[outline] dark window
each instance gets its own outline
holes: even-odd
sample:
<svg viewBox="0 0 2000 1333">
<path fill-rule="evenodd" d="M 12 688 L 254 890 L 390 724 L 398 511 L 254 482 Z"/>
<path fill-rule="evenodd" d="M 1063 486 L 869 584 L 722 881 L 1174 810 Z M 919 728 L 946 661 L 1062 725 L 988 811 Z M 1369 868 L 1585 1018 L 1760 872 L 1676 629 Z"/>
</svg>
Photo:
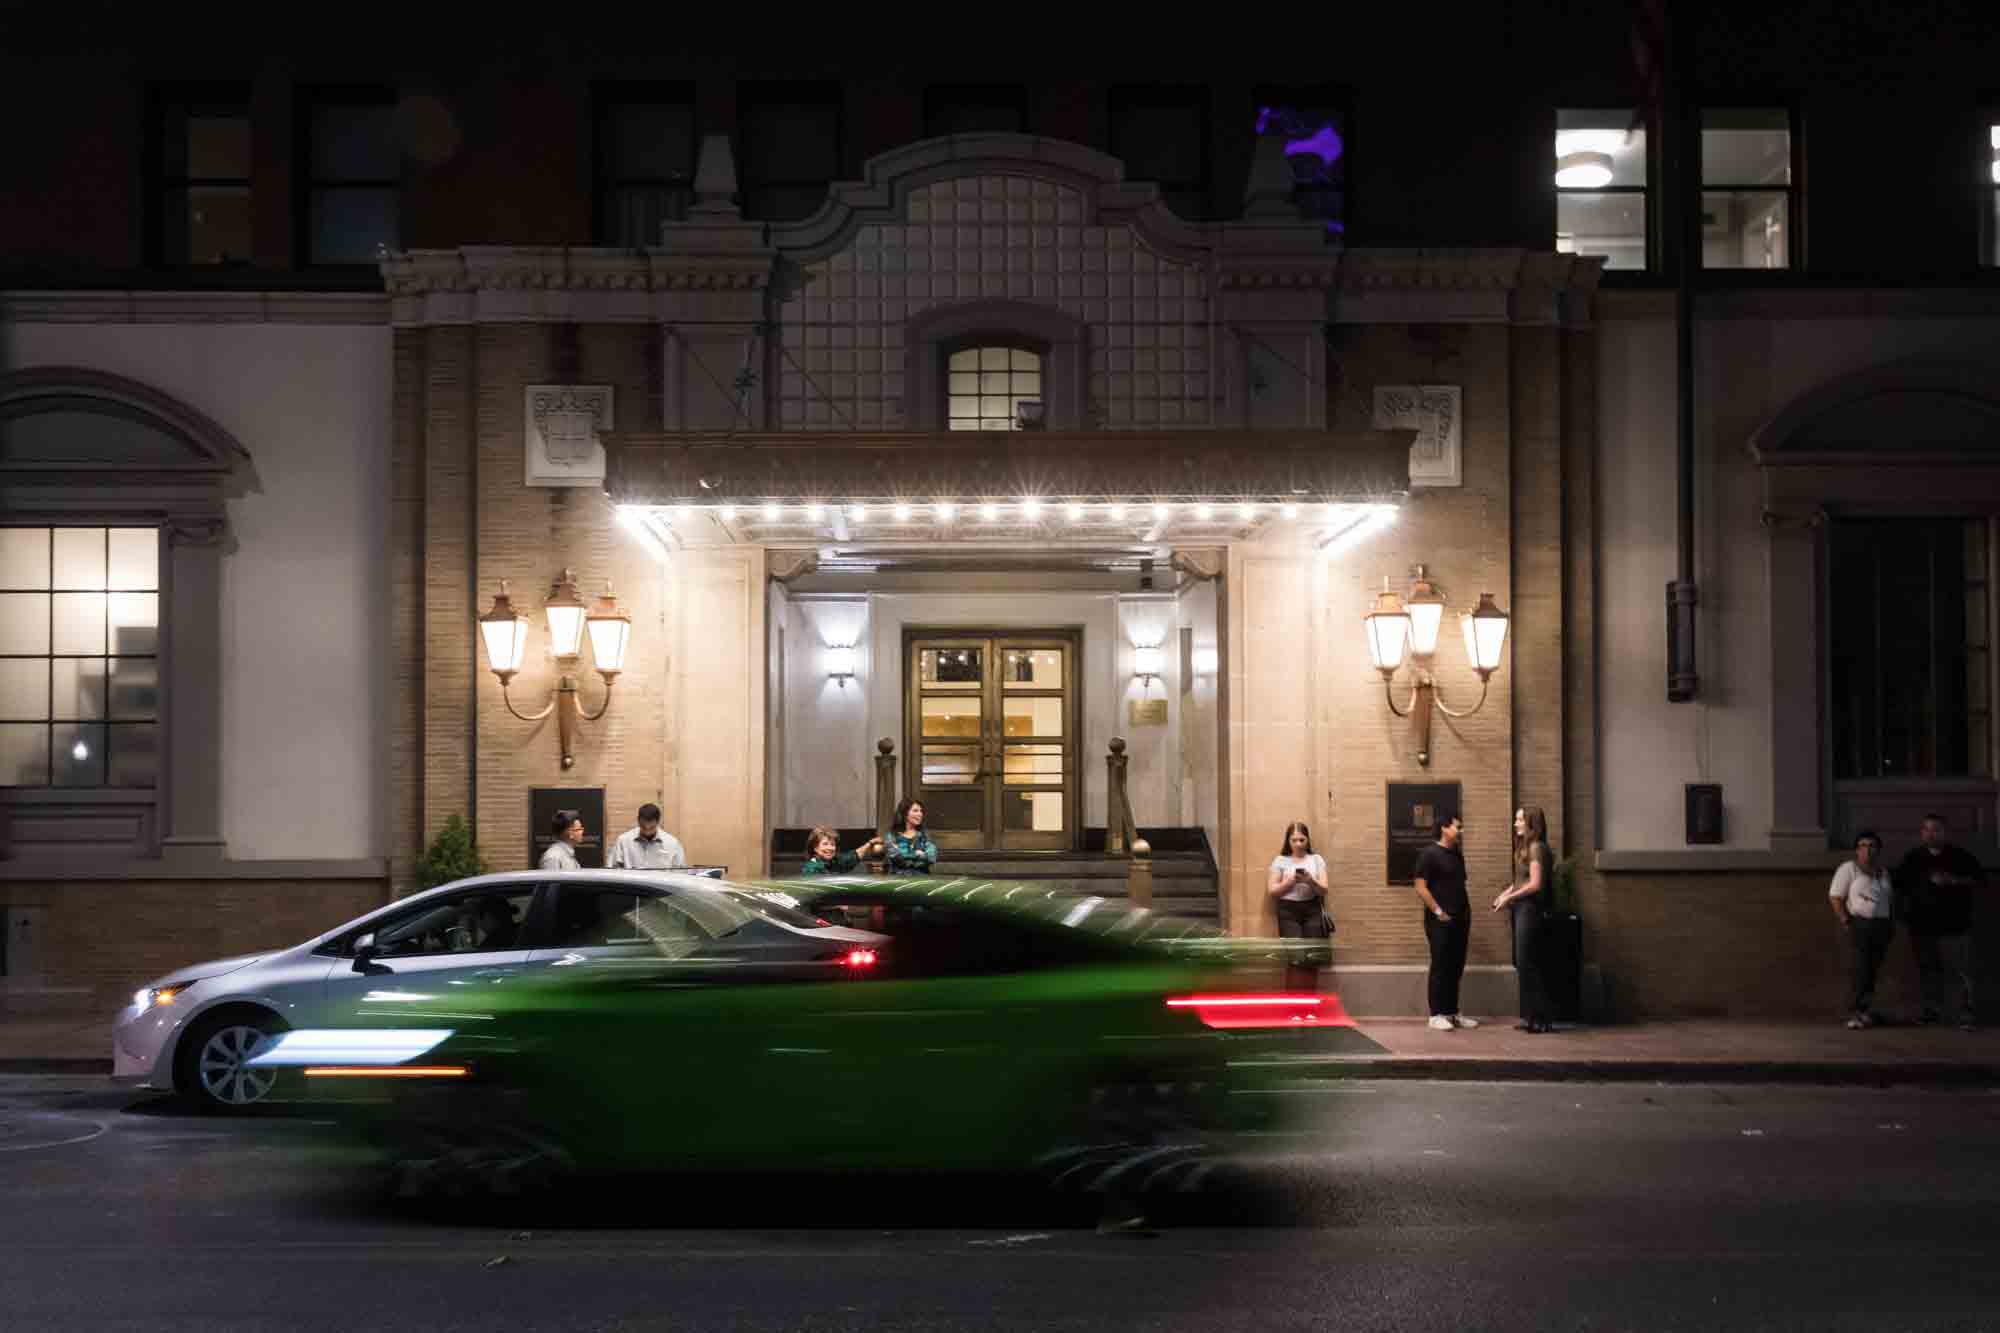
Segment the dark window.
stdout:
<svg viewBox="0 0 2000 1333">
<path fill-rule="evenodd" d="M 1157 183 L 1167 204 L 1180 218 L 1205 221 L 1211 209 L 1208 94 L 1205 88 L 1124 87 L 1111 90 L 1109 128 L 1111 154 L 1123 161 L 1127 180 Z"/>
<path fill-rule="evenodd" d="M 796 221 L 812 215 L 825 200 L 828 185 L 842 173 L 842 107 L 838 85 L 751 85 L 744 88 L 739 106 L 739 172 L 743 211 L 748 218 L 772 221 Z"/>
<path fill-rule="evenodd" d="M 1019 85 L 954 85 L 931 87 L 925 93 L 925 133 L 927 137 L 986 132 L 1027 133 L 1026 89 Z"/>
<path fill-rule="evenodd" d="M 251 131 L 247 88 L 236 86 L 176 87 L 155 90 L 148 132 L 152 183 L 149 200 L 148 259 L 151 264 L 175 267 L 248 263 L 252 250 Z"/>
<path fill-rule="evenodd" d="M 1650 267 L 1648 180 L 1648 136 L 1643 126 L 1635 127 L 1631 109 L 1603 111 L 1558 110 L 1556 114 L 1555 181 L 1557 192 L 1557 252 L 1603 257 L 1606 270 L 1643 270 Z"/>
<path fill-rule="evenodd" d="M 1838 779 L 1986 775 L 1990 773 L 1991 717 L 1989 696 L 1991 591 L 1988 579 L 1987 528 L 1981 519 L 1838 521 L 1829 528 L 1830 707 L 1834 773 Z"/>
<path fill-rule="evenodd" d="M 477 891 L 447 895 L 376 923 L 360 933 L 374 933 L 377 957 L 400 958 L 510 951 L 531 947 L 525 933 L 536 886 L 522 885 L 506 889 Z M 352 940 L 344 942 L 343 952 L 351 952 Z"/>
<path fill-rule="evenodd" d="M 1980 199 L 1982 244 L 1981 263 L 1988 266 L 2000 266 L 2000 112 L 1989 112 L 1983 119 L 1981 140 L 1985 150 L 1980 155 Z"/>
<path fill-rule="evenodd" d="M 396 128 L 396 106 L 392 92 L 348 89 L 310 91 L 302 100 L 301 120 L 304 202 L 300 218 L 303 254 L 310 265 L 373 264 L 400 244 L 401 153 Z"/>
<path fill-rule="evenodd" d="M 1253 127 L 1256 137 L 1276 136 L 1283 142 L 1285 155 L 1294 180 L 1293 198 L 1302 216 L 1322 223 L 1331 242 L 1344 240 L 1346 211 L 1345 195 L 1348 154 L 1348 120 L 1345 96 L 1336 88 L 1260 87 L 1254 92 Z"/>
<path fill-rule="evenodd" d="M 661 223 L 683 218 L 692 199 L 692 184 L 697 164 L 698 141 L 692 90 L 685 85 L 607 85 L 598 89 L 595 103 L 596 165 L 596 233 L 598 244 L 633 247 L 658 246 L 661 242 Z"/>
<path fill-rule="evenodd" d="M 1788 269 L 1799 261 L 1795 143 L 1790 111 L 1779 109 L 1705 109 L 1702 114 L 1701 151 L 1701 231 L 1702 265 L 1710 269 Z"/>
</svg>

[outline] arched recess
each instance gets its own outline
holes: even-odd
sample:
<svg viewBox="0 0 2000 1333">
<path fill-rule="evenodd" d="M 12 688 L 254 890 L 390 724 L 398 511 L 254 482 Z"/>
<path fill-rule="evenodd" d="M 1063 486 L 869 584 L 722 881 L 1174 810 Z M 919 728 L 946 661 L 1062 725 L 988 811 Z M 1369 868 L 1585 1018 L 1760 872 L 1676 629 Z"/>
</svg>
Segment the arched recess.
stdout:
<svg viewBox="0 0 2000 1333">
<path fill-rule="evenodd" d="M 1850 778 L 1840 776 L 1833 752 L 1833 618 L 1835 594 L 1829 525 L 1844 519 L 1964 519 L 1984 522 L 1989 553 L 2000 517 L 2000 367 L 1911 359 L 1840 376 L 1799 395 L 1751 434 L 1746 446 L 1760 473 L 1766 534 L 1767 614 L 1771 670 L 1772 840 L 1774 848 L 1820 852 L 1845 845 L 1857 827 L 1909 830 L 1926 811 L 1947 813 L 1960 840 L 1992 850 L 2000 814 L 2000 790 L 1988 775 Z M 1979 571 L 1991 624 L 1993 573 Z M 1988 641 L 1987 696 L 2000 692 Z"/>
<path fill-rule="evenodd" d="M 1084 404 L 1088 373 L 1087 325 L 1057 308 L 1012 300 L 995 299 L 932 307 L 905 322 L 905 420 L 915 430 L 946 429 L 946 361 L 951 350 L 984 344 L 1023 347 L 1039 352 L 1043 360 L 1043 392 L 1048 430 L 1086 429 Z"/>
<path fill-rule="evenodd" d="M 142 382 L 88 368 L 47 365 L 0 374 L 0 505 L 7 527 L 153 528 L 158 534 L 157 764 L 155 786 L 11 786 L 0 789 L 0 844 L 10 877 L 89 867 L 103 873 L 128 860 L 198 868 L 221 861 L 221 562 L 228 549 L 227 500 L 255 486 L 250 454 L 228 431 L 200 412 Z"/>
</svg>

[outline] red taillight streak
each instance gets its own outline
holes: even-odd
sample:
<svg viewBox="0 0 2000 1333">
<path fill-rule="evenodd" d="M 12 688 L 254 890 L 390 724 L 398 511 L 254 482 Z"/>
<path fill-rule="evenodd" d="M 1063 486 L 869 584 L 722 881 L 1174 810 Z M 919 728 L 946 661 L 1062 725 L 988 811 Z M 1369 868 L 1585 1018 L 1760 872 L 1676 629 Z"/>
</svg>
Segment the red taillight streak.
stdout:
<svg viewBox="0 0 2000 1333">
<path fill-rule="evenodd" d="M 876 951 L 869 949 L 853 949 L 842 957 L 840 961 L 844 966 L 856 969 L 873 967 L 877 961 Z"/>
<path fill-rule="evenodd" d="M 1319 1010 L 1326 1000 L 1323 996 L 1304 994 L 1238 994 L 1234 995 L 1196 995 L 1170 998 L 1165 1002 L 1170 1009 L 1193 1009 L 1203 1025 L 1216 1029 L 1226 1029 L 1312 1025 L 1320 1022 Z"/>
</svg>

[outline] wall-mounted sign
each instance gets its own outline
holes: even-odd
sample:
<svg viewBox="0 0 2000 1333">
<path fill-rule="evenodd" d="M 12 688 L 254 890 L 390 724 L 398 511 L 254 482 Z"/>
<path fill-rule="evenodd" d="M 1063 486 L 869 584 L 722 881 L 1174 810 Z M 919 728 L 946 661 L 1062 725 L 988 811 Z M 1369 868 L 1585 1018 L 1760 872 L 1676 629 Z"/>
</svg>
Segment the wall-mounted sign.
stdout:
<svg viewBox="0 0 2000 1333">
<path fill-rule="evenodd" d="M 599 441 L 600 433 L 613 429 L 613 386 L 604 385 L 529 385 L 525 390 L 526 485 L 536 487 L 602 486 L 606 475 L 605 453 Z"/>
<path fill-rule="evenodd" d="M 1168 720 L 1168 700 L 1163 699 L 1134 699 L 1129 701 L 1129 714 L 1131 725 L 1137 726 L 1154 725 L 1165 725 Z"/>
<path fill-rule="evenodd" d="M 602 868 L 606 845 L 605 812 L 605 796 L 603 787 L 583 788 L 531 788 L 529 795 L 530 868 L 539 866 L 541 854 L 554 842 L 552 827 L 554 814 L 559 810 L 575 810 L 584 821 L 585 841 L 574 849 L 578 860 L 584 868 Z"/>
<path fill-rule="evenodd" d="M 1387 784 L 1386 816 L 1387 840 L 1386 852 L 1387 882 L 1394 884 L 1414 883 L 1417 858 L 1424 848 L 1437 841 L 1439 824 L 1453 815 L 1462 815 L 1461 785 L 1457 783 L 1391 783 Z"/>
</svg>

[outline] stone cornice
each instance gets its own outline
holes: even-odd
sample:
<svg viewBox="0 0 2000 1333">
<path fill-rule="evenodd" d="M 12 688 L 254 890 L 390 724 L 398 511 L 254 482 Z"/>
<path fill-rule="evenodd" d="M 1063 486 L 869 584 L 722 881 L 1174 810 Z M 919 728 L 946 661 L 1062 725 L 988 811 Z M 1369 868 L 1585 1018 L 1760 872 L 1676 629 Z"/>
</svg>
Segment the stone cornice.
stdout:
<svg viewBox="0 0 2000 1333">
<path fill-rule="evenodd" d="M 591 292 L 639 292 L 693 290 L 753 291 L 764 288 L 772 278 L 772 252 L 760 248 L 729 253 L 688 253 L 683 251 L 556 247 L 471 247 L 454 250 L 407 251 L 384 260 L 382 269 L 389 296 L 396 298 L 442 293 L 562 291 Z"/>
<path fill-rule="evenodd" d="M 380 325 L 390 321 L 390 299 L 378 293 L 269 291 L 251 292 L 197 291 L 79 290 L 75 291 L 15 291 L 0 293 L 0 323 L 178 324 L 274 323 L 318 325 Z"/>
</svg>

